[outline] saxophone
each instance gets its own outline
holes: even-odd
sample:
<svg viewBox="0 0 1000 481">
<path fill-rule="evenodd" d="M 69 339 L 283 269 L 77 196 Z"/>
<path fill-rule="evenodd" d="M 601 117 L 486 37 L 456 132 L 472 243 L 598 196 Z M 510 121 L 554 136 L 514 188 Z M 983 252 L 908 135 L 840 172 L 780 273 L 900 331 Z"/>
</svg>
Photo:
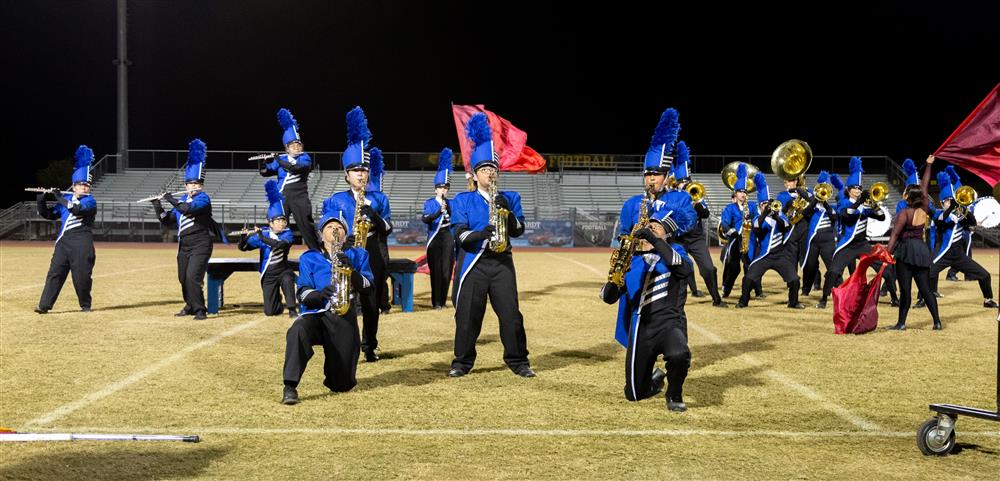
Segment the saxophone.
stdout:
<svg viewBox="0 0 1000 481">
<path fill-rule="evenodd" d="M 749 244 L 752 224 L 749 211 L 749 202 L 744 204 L 742 211 L 743 216 L 741 232 L 741 243 L 740 250 L 741 254 L 746 254 L 749 250 Z"/>
<path fill-rule="evenodd" d="M 353 232 L 355 240 L 355 246 L 365 249 L 368 236 L 372 226 L 372 221 L 361 213 L 361 209 L 365 202 L 364 192 L 363 190 L 355 197 L 356 207 L 354 215 L 354 219 Z"/>
<path fill-rule="evenodd" d="M 489 194 L 491 201 L 489 207 L 489 222 L 495 229 L 489 241 L 489 247 L 493 252 L 500 253 L 505 251 L 509 245 L 509 241 L 507 229 L 507 222 L 510 211 L 506 209 L 498 207 L 495 200 L 498 194 L 497 181 L 497 176 L 495 172 L 490 175 L 490 181 Z"/>
<path fill-rule="evenodd" d="M 342 316 L 346 314 L 352 306 L 351 299 L 351 285 L 350 285 L 352 269 L 346 265 L 341 265 L 339 255 L 342 250 L 342 242 L 338 242 L 334 244 L 333 252 L 330 253 L 331 267 L 331 284 L 335 289 L 334 295 L 330 297 L 331 307 L 337 315 Z"/>
<path fill-rule="evenodd" d="M 649 225 L 649 210 L 648 208 L 650 192 L 644 191 L 639 209 L 639 216 L 630 233 L 626 235 L 621 236 L 619 240 L 619 246 L 612 254 L 610 261 L 611 266 L 608 277 L 608 281 L 619 287 L 624 286 L 624 276 L 630 267 L 632 258 L 640 240 L 635 236 L 639 231 Z"/>
</svg>

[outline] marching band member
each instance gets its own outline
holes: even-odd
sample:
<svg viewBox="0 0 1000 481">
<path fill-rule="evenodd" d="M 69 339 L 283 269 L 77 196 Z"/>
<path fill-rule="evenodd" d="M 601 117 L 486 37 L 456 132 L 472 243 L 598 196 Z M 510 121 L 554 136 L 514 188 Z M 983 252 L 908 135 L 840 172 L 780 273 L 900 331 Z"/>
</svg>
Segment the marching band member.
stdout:
<svg viewBox="0 0 1000 481">
<path fill-rule="evenodd" d="M 330 198 L 337 203 L 337 208 L 343 211 L 348 225 L 348 233 L 353 239 L 353 245 L 363 245 L 369 256 L 370 268 L 374 277 L 372 289 L 360 297 L 360 302 L 363 319 L 361 348 L 367 362 L 379 361 L 377 333 L 380 313 L 379 302 L 381 290 L 385 288 L 385 279 L 387 275 L 387 266 L 380 252 L 376 236 L 388 236 L 392 230 L 389 201 L 383 193 L 376 191 L 367 192 L 367 186 L 369 181 L 370 153 L 366 150 L 372 136 L 363 110 L 359 107 L 355 107 L 346 115 L 348 144 L 343 156 L 343 167 L 349 190 L 333 194 Z M 370 229 L 365 238 L 358 238 L 357 228 L 364 221 L 370 222 Z M 355 212 L 360 212 L 360 218 L 355 218 Z M 362 202 L 358 203 L 360 197 Z"/>
<path fill-rule="evenodd" d="M 956 210 L 959 206 L 954 197 L 957 190 L 951 183 L 951 179 L 947 172 L 939 172 L 937 177 L 938 183 L 941 187 L 939 198 L 942 208 L 934 213 L 935 223 L 941 237 L 940 246 L 935 255 L 929 274 L 931 291 L 936 293 L 938 286 L 938 278 L 941 271 L 953 266 L 968 279 L 978 280 L 984 299 L 983 307 L 995 309 L 998 305 L 993 299 L 991 276 L 987 270 L 967 255 L 967 241 L 964 235 L 968 229 L 976 225 L 976 220 L 967 209 Z M 929 301 L 925 295 L 924 302 Z"/>
<path fill-rule="evenodd" d="M 671 210 L 667 203 L 659 202 L 651 215 L 649 225 L 635 233 L 642 241 L 631 260 L 631 267 L 625 275 L 624 292 L 612 282 L 607 282 L 601 291 L 602 300 L 608 304 L 619 303 L 619 313 L 615 337 L 626 349 L 624 397 L 630 401 L 637 401 L 654 396 L 663 390 L 665 379 L 667 384 L 666 399 L 667 409 L 681 413 L 687 409 L 683 399 L 683 387 L 691 362 L 684 306 L 686 302 L 686 277 L 694 275 L 694 266 L 683 247 L 672 238 L 675 227 L 682 230 L 693 228 L 698 218 L 683 209 Z M 664 357 L 666 372 L 654 367 L 660 354 Z"/>
<path fill-rule="evenodd" d="M 311 249 L 318 249 L 319 245 L 312 215 L 312 209 L 308 191 L 308 178 L 313 166 L 310 156 L 305 151 L 298 130 L 298 124 L 288 109 L 283 108 L 278 111 L 277 117 L 283 132 L 282 140 L 286 153 L 263 165 L 259 173 L 264 177 L 277 176 L 280 191 L 284 197 L 285 217 L 288 221 L 293 215 L 304 244 Z"/>
<path fill-rule="evenodd" d="M 896 325 L 887 329 L 894 330 L 905 330 L 905 324 L 910 306 L 912 284 L 911 279 L 916 282 L 919 291 L 924 294 L 924 298 L 931 300 L 927 304 L 935 330 L 940 330 L 941 326 L 936 299 L 930 292 L 929 269 L 932 262 L 931 253 L 923 239 L 925 227 L 933 211 L 930 198 L 927 192 L 934 156 L 930 155 L 927 160 L 927 165 L 919 185 L 912 184 L 916 172 L 909 174 L 909 166 L 903 166 L 910 176 L 904 194 L 906 205 L 896 216 L 887 250 L 894 255 L 897 277 L 899 284 L 899 304 L 898 321 Z M 911 159 L 907 159 L 914 169 Z"/>
<path fill-rule="evenodd" d="M 870 197 L 870 192 L 862 189 L 862 160 L 858 157 L 852 157 L 849 166 L 850 173 L 846 183 L 846 195 L 842 196 L 837 208 L 842 233 L 834 252 L 834 256 L 831 268 L 826 272 L 822 298 L 816 306 L 821 309 L 825 308 L 830 293 L 835 285 L 839 283 L 845 268 L 854 264 L 860 255 L 868 253 L 870 246 L 867 236 L 867 222 L 869 218 L 884 220 L 884 213 L 876 206 L 872 207 L 866 204 Z"/>
<path fill-rule="evenodd" d="M 747 165 L 740 163 L 736 172 L 737 177 L 732 187 L 732 202 L 724 208 L 720 218 L 720 232 L 729 241 L 722 251 L 723 273 L 723 297 L 728 297 L 742 268 L 744 277 L 750 264 L 749 252 L 742 252 L 742 244 L 743 238 L 742 229 L 743 223 L 747 218 L 751 222 L 759 215 L 757 203 L 748 200 L 747 195 L 748 188 Z M 758 298 L 764 297 L 761 286 L 757 284 L 752 286 Z"/>
<path fill-rule="evenodd" d="M 450 185 L 449 178 L 452 167 L 453 154 L 451 149 L 445 148 L 440 153 L 438 169 L 434 180 L 435 196 L 426 200 L 424 206 L 422 220 L 428 227 L 428 239 L 426 247 L 427 259 L 430 275 L 432 307 L 436 309 L 444 309 L 451 280 L 455 257 L 455 242 L 451 227 L 450 203 L 447 197 Z"/>
<path fill-rule="evenodd" d="M 788 302 L 787 307 L 795 309 L 805 309 L 798 300 L 800 281 L 797 270 L 797 254 L 794 250 L 786 249 L 784 244 L 791 230 L 791 224 L 780 208 L 772 209 L 769 191 L 764 174 L 758 172 L 754 179 L 757 191 L 757 205 L 760 213 L 753 221 L 749 257 L 752 259 L 742 282 L 742 293 L 736 308 L 744 308 L 748 306 L 751 288 L 755 285 L 760 285 L 764 273 L 769 270 L 777 271 L 788 287 Z"/>
<path fill-rule="evenodd" d="M 694 260 L 711 296 L 713 306 L 725 308 L 727 304 L 721 298 L 718 287 L 718 273 L 708 249 L 708 240 L 704 232 L 702 221 L 711 215 L 706 199 L 702 198 L 699 202 L 693 204 L 698 216 L 695 226 L 688 232 L 681 236 L 678 240 Z M 676 147 L 676 158 L 673 165 L 673 176 L 676 180 L 676 191 L 686 193 L 691 180 L 689 169 L 689 161 L 690 153 L 689 149 L 684 141 L 679 141 Z M 698 297 L 696 290 L 694 296 Z"/>
<path fill-rule="evenodd" d="M 219 234 L 218 226 L 212 218 L 212 210 L 210 197 L 202 191 L 204 183 L 204 164 L 206 156 L 206 144 L 198 138 L 189 143 L 188 159 L 185 168 L 185 189 L 187 193 L 176 199 L 168 192 L 161 197 L 174 207 L 169 211 L 165 211 L 159 199 L 154 199 L 152 203 L 160 222 L 165 226 L 176 225 L 178 244 L 178 278 L 181 285 L 185 306 L 175 315 L 179 317 L 193 315 L 195 320 L 203 320 L 207 318 L 207 312 L 203 284 L 208 262 L 213 251 L 213 236 Z"/>
<path fill-rule="evenodd" d="M 295 306 L 295 273 L 288 261 L 288 254 L 294 241 L 291 230 L 287 229 L 287 221 L 283 204 L 283 197 L 279 190 L 277 181 L 270 180 L 265 183 L 265 190 L 269 204 L 267 215 L 270 228 L 256 229 L 255 233 L 242 235 L 238 247 L 241 251 L 260 249 L 260 278 L 263 295 L 264 313 L 268 316 L 278 315 L 283 312 L 282 293 L 287 307 L 289 318 L 297 317 Z"/>
<path fill-rule="evenodd" d="M 391 309 L 391 303 L 389 297 L 389 282 L 388 267 L 390 259 L 388 248 L 388 232 L 384 235 L 380 234 L 376 230 L 376 234 L 372 238 L 377 244 L 379 253 L 382 259 L 381 265 L 386 266 L 385 270 L 385 274 L 380 281 L 378 304 L 381 313 L 388 313 Z M 380 149 L 374 147 L 370 149 L 370 167 L 368 184 L 366 188 L 366 192 L 375 192 L 384 193 L 382 188 L 385 172 L 383 155 Z M 388 206 L 388 196 L 387 201 Z"/>
<path fill-rule="evenodd" d="M 953 189 L 958 190 L 962 185 L 958 174 L 953 165 L 948 165 L 945 169 L 949 176 Z M 972 256 L 972 239 L 972 230 L 976 226 L 970 226 L 970 228 L 966 229 L 963 234 L 963 238 L 966 244 L 966 255 L 971 258 Z M 947 272 L 946 276 L 946 280 L 951 281 L 959 281 L 957 275 L 959 271 L 955 266 L 951 266 Z M 973 281 L 973 278 L 966 278 L 965 281 Z"/>
<path fill-rule="evenodd" d="M 454 232 L 461 246 L 457 288 L 454 294 L 456 328 L 454 355 L 448 377 L 460 377 L 469 373 L 477 358 L 476 343 L 480 333 L 488 296 L 493 309 L 499 319 L 501 341 L 504 347 L 503 360 L 516 375 L 528 378 L 536 376 L 530 366 L 524 325 L 517 298 L 516 273 L 511 251 L 510 239 L 523 235 L 525 224 L 519 192 L 498 190 L 499 154 L 493 150 L 492 134 L 485 113 L 477 113 L 471 117 L 466 126 L 466 133 L 475 145 L 469 162 L 477 180 L 477 191 L 459 193 L 450 204 Z"/>
<path fill-rule="evenodd" d="M 834 226 L 835 210 L 825 201 L 820 201 L 814 195 L 810 197 L 810 203 L 814 206 L 809 217 L 808 229 L 800 249 L 805 252 L 801 257 L 804 261 L 802 268 L 802 296 L 808 296 L 818 276 L 820 258 L 822 258 L 824 266 L 828 271 L 831 265 L 836 242 L 836 236 Z M 817 184 L 830 184 L 830 174 L 826 171 L 820 171 L 817 180 Z M 835 192 L 831 192 L 831 199 Z"/>
<path fill-rule="evenodd" d="M 72 274 L 74 288 L 82 311 L 91 312 L 91 301 L 92 273 L 96 257 L 93 240 L 92 228 L 96 214 L 97 205 L 95 199 L 90 194 L 90 167 L 94 158 L 93 151 L 85 145 L 77 147 L 72 178 L 72 194 L 63 194 L 56 188 L 50 194 L 37 194 L 37 209 L 40 216 L 50 220 L 60 220 L 60 229 L 42 293 L 38 304 L 34 311 L 39 314 L 46 314 L 54 305 L 68 274 Z M 46 195 L 54 196 L 58 204 L 52 207 L 48 206 L 45 200 Z"/>
<path fill-rule="evenodd" d="M 321 249 L 310 249 L 299 257 L 298 297 L 301 314 L 291 325 L 286 334 L 286 346 L 283 373 L 284 388 L 282 403 L 288 405 L 299 403 L 297 388 L 309 361 L 314 354 L 313 345 L 322 345 L 325 358 L 323 368 L 325 386 L 334 392 L 347 392 L 357 384 L 356 371 L 360 345 L 356 313 L 352 304 L 353 297 L 370 291 L 374 278 L 368 264 L 369 253 L 364 249 L 345 245 L 349 223 L 346 219 L 347 212 L 340 210 L 335 200 L 327 199 L 323 206 L 323 214 L 317 227 L 323 240 Z M 350 267 L 349 280 L 343 285 L 334 270 L 334 260 L 342 267 Z M 340 308 L 344 313 L 337 313 Z"/>
</svg>

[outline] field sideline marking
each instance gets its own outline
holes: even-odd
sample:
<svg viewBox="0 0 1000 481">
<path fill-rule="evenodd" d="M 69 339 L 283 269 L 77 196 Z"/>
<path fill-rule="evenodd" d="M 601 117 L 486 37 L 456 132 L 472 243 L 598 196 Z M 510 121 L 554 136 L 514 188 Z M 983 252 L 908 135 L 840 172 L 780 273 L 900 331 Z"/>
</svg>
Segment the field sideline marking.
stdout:
<svg viewBox="0 0 1000 481">
<path fill-rule="evenodd" d="M 763 373 L 773 380 L 815 402 L 825 409 L 848 421 L 857 427 L 866 431 L 879 431 L 879 426 L 855 414 L 844 407 L 833 402 L 814 390 L 773 369 L 764 369 Z M 687 325 L 716 344 L 723 344 L 724 340 L 719 336 L 693 322 L 689 319 Z M 765 363 L 748 354 L 742 354 L 736 357 L 752 367 L 764 367 Z M 605 274 L 593 267 L 571 258 L 550 254 L 551 256 L 574 263 L 604 277 Z"/>
<path fill-rule="evenodd" d="M 137 272 L 159 269 L 167 267 L 176 266 L 176 264 L 162 264 L 159 265 L 141 268 L 96 275 L 92 276 L 92 279 L 115 276 Z M 4 295 L 13 292 L 44 287 L 44 283 L 39 284 L 35 284 L 8 289 L 4 289 L 0 291 L 0 295 Z"/>
<path fill-rule="evenodd" d="M 99 400 L 125 388 L 151 375 L 196 350 L 213 345 L 226 338 L 262 323 L 267 319 L 263 317 L 256 320 L 240 324 L 210 338 L 188 346 L 173 354 L 97 391 L 93 392 L 74 402 L 62 406 L 52 411 L 27 422 L 25 427 L 33 427 L 45 425 L 64 417 Z"/>
<path fill-rule="evenodd" d="M 171 427 L 162 428 L 146 427 L 73 427 L 43 428 L 41 432 L 98 432 L 121 433 L 156 433 L 171 432 L 188 434 L 253 435 L 277 435 L 300 434 L 333 435 L 388 435 L 421 436 L 561 436 L 569 437 L 600 436 L 667 436 L 682 437 L 686 436 L 824 438 L 832 437 L 907 438 L 916 437 L 916 428 L 912 431 L 799 431 L 753 430 L 742 431 L 728 430 L 685 430 L 681 429 L 643 430 L 536 429 L 445 429 L 441 428 L 425 429 L 396 428 L 267 428 L 213 427 Z M 1000 439 L 1000 431 L 961 431 L 960 436 L 976 436 Z"/>
</svg>

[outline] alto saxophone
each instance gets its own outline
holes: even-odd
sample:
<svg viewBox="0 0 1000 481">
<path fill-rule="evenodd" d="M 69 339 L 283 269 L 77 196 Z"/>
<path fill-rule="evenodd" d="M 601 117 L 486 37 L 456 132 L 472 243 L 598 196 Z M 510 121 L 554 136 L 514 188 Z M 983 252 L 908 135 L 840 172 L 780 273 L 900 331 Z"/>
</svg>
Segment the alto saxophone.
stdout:
<svg viewBox="0 0 1000 481">
<path fill-rule="evenodd" d="M 372 221 L 361 213 L 361 209 L 365 202 L 364 191 L 363 191 L 356 195 L 356 207 L 354 215 L 354 219 L 353 232 L 355 240 L 355 246 L 365 249 L 366 247 L 367 238 L 372 226 Z"/>
<path fill-rule="evenodd" d="M 643 195 L 639 210 L 639 217 L 629 234 L 621 236 L 619 240 L 619 247 L 612 254 L 610 261 L 611 266 L 608 277 L 608 281 L 619 287 L 624 286 L 624 276 L 631 266 L 631 260 L 638 245 L 640 240 L 635 236 L 639 231 L 649 225 L 649 211 L 648 207 L 650 194 L 647 190 Z"/>
<path fill-rule="evenodd" d="M 346 314 L 352 306 L 351 299 L 351 287 L 350 283 L 352 270 L 349 265 L 341 265 L 339 255 L 342 250 L 342 242 L 334 244 L 333 252 L 330 254 L 331 266 L 331 278 L 330 282 L 334 289 L 334 294 L 330 297 L 331 309 L 338 315 L 342 316 Z"/>
<path fill-rule="evenodd" d="M 750 219 L 749 206 L 749 201 L 742 208 L 743 218 L 741 232 L 741 243 L 740 250 L 741 254 L 746 254 L 749 250 L 749 245 L 752 223 Z"/>
<path fill-rule="evenodd" d="M 500 253 L 506 251 L 509 245 L 509 241 L 507 229 L 508 218 L 510 211 L 496 205 L 496 199 L 498 194 L 496 173 L 491 173 L 490 180 L 489 194 L 491 201 L 489 207 L 489 222 L 495 229 L 489 241 L 489 247 L 493 252 Z"/>
</svg>

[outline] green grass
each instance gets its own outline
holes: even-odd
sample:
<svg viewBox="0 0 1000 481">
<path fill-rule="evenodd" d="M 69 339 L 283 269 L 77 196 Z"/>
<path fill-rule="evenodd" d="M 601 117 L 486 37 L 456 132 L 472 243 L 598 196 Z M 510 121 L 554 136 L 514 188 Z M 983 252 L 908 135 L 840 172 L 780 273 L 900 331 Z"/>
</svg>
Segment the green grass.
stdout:
<svg viewBox="0 0 1000 481">
<path fill-rule="evenodd" d="M 5 479 L 500 479 L 995 479 L 1000 461 L 1000 432 L 995 424 L 961 417 L 957 427 L 962 453 L 942 459 L 921 457 L 911 434 L 929 414 L 927 403 L 946 402 L 992 409 L 995 403 L 996 310 L 983 309 L 977 284 L 941 281 L 943 332 L 932 331 L 926 309 L 912 309 L 907 331 L 850 336 L 832 335 L 832 309 L 785 310 L 783 286 L 775 273 L 764 277 L 768 299 L 752 301 L 749 310 L 713 309 L 708 298 L 688 300 L 692 366 L 685 388 L 688 413 L 667 413 L 662 396 L 633 404 L 623 400 L 624 350 L 612 340 L 616 307 L 604 305 L 596 296 L 607 268 L 608 253 L 572 251 L 516 253 L 519 292 L 536 379 L 520 379 L 504 367 L 495 316 L 488 310 L 475 369 L 463 379 L 447 379 L 454 328 L 453 310 L 431 311 L 427 277 L 417 275 L 415 312 L 383 315 L 379 335 L 384 361 L 358 365 L 359 386 L 347 394 L 330 394 L 321 384 L 321 347 L 302 380 L 299 406 L 281 406 L 281 373 L 287 317 L 263 318 L 256 274 L 236 273 L 226 284 L 227 309 L 205 322 L 171 316 L 181 307 L 172 249 L 99 246 L 94 286 L 94 313 L 79 313 L 70 281 L 51 314 L 33 314 L 51 252 L 50 245 L 0 243 L 0 424 L 24 431 L 201 434 L 201 444 L 117 442 L 3 443 L 0 447 L 0 478 Z M 997 252 L 979 251 L 975 257 L 997 278 Z M 882 325 L 895 322 L 896 310 L 881 304 Z M 29 424 L 66 406 L 76 407 L 46 423 Z M 237 257 L 245 254 L 217 245 L 215 256 Z M 242 330 L 196 349 L 192 348 L 234 328 Z M 394 252 L 394 257 L 420 255 L 411 250 Z"/>
</svg>

